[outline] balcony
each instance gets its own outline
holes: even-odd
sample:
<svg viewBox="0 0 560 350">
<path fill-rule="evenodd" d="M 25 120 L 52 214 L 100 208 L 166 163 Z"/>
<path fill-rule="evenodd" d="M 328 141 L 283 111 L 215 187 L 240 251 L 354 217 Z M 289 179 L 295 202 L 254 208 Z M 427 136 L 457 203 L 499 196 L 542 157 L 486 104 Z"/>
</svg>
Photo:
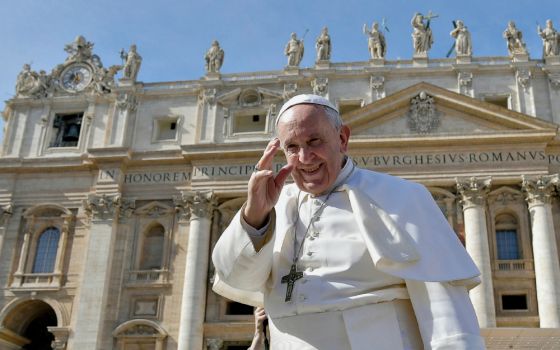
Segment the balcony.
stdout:
<svg viewBox="0 0 560 350">
<path fill-rule="evenodd" d="M 128 272 L 128 278 L 126 283 L 127 287 L 132 287 L 159 286 L 165 286 L 170 285 L 169 278 L 169 271 L 166 269 L 153 269 L 151 270 L 132 270 Z"/>
<path fill-rule="evenodd" d="M 58 273 L 16 273 L 12 276 L 14 277 L 13 281 L 10 286 L 10 289 L 14 289 L 23 291 L 30 290 L 58 290 L 61 286 L 61 282 L 62 274 Z"/>
<path fill-rule="evenodd" d="M 514 260 L 493 260 L 493 272 L 498 276 L 505 276 L 528 277 L 534 277 L 534 263 L 532 259 L 518 259 Z"/>
</svg>

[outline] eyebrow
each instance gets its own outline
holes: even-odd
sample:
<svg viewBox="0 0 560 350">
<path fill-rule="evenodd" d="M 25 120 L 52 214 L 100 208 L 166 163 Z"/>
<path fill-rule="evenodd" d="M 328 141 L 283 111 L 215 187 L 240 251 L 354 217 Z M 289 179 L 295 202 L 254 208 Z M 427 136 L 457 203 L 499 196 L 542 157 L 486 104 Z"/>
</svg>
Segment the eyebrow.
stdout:
<svg viewBox="0 0 560 350">
<path fill-rule="evenodd" d="M 309 136 L 306 142 L 307 142 L 312 139 L 318 139 L 316 138 L 322 139 L 321 134 L 318 133 L 314 133 L 310 135 Z M 292 144 L 294 143 L 291 138 L 287 138 L 282 144 L 282 147 L 284 147 L 288 144 Z"/>
</svg>

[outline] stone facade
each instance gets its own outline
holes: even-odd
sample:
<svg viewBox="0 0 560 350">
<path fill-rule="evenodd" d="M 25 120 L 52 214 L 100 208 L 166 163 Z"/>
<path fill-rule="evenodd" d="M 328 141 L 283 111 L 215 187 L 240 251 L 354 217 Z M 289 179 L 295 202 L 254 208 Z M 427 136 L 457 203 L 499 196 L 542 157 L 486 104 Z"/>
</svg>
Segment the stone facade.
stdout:
<svg viewBox="0 0 560 350">
<path fill-rule="evenodd" d="M 287 67 L 277 71 L 223 74 L 211 70 L 202 80 L 150 83 L 135 82 L 136 73 L 113 79 L 121 67 L 104 68 L 97 63 L 90 43 L 80 36 L 66 48 L 70 57 L 53 71 L 49 84 L 38 86 L 30 72 L 16 97 L 8 101 L 4 113 L 6 132 L 0 155 L 0 348 L 19 349 L 31 341 L 51 342 L 52 349 L 224 349 L 248 345 L 253 333 L 252 309 L 220 298 L 210 290 L 214 271 L 209 259 L 211 248 L 244 200 L 246 183 L 263 148 L 274 134 L 274 119 L 283 102 L 296 93 L 320 93 L 338 106 L 352 131 L 349 154 L 358 166 L 404 177 L 426 185 L 482 272 L 483 283 L 470 293 L 489 346 L 503 349 L 525 338 L 533 344 L 557 346 L 560 338 L 560 272 L 558 250 L 560 242 L 560 198 L 558 193 L 560 166 L 560 140 L 557 129 L 560 122 L 560 65 L 558 60 L 531 60 L 526 57 L 460 57 L 447 59 L 375 60 L 364 62 L 319 62 L 312 68 Z M 51 339 L 40 339 L 31 326 L 46 321 Z M 521 332 L 503 331 L 502 327 L 522 327 Z M 277 157 L 275 167 L 283 166 L 284 158 Z"/>
</svg>

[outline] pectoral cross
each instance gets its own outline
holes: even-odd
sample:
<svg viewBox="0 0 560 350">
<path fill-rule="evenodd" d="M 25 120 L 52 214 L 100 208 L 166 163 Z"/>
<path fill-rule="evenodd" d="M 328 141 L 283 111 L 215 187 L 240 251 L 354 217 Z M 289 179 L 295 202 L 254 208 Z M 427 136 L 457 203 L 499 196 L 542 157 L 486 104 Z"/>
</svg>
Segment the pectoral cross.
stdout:
<svg viewBox="0 0 560 350">
<path fill-rule="evenodd" d="M 290 270 L 289 274 L 282 277 L 281 281 L 282 285 L 283 283 L 287 283 L 287 288 L 286 293 L 285 302 L 287 302 L 291 300 L 292 293 L 295 282 L 303 277 L 303 272 L 299 271 L 297 271 L 296 264 L 292 264 Z"/>
</svg>

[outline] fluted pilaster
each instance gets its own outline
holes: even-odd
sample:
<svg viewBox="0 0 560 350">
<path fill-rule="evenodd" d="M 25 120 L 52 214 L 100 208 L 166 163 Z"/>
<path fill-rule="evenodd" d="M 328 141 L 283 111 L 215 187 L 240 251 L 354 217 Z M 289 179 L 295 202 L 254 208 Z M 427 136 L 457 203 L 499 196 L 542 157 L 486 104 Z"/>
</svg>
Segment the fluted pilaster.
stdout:
<svg viewBox="0 0 560 350">
<path fill-rule="evenodd" d="M 110 274 L 112 267 L 114 249 L 118 223 L 118 217 L 121 206 L 121 198 L 120 193 L 114 194 L 91 194 L 84 202 L 84 210 L 90 218 L 90 223 L 84 267 L 82 274 L 83 280 L 78 294 L 75 327 L 70 337 L 68 347 L 72 349 L 101 349 L 104 341 L 103 336 L 107 336 L 103 332 L 105 310 L 109 296 Z"/>
</svg>

